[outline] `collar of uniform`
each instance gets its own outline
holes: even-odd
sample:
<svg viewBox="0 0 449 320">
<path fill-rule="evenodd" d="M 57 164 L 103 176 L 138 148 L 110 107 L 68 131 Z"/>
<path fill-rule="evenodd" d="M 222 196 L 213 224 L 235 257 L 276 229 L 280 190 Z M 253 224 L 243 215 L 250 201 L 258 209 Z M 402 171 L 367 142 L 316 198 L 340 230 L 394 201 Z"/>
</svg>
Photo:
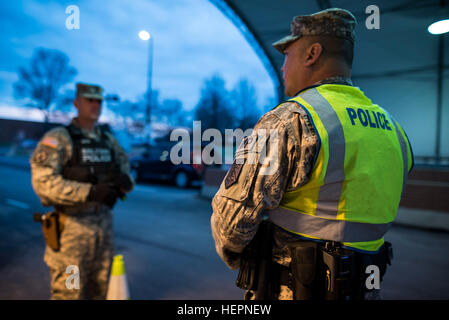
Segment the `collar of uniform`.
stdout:
<svg viewBox="0 0 449 320">
<path fill-rule="evenodd" d="M 83 135 L 89 138 L 97 139 L 99 138 L 101 134 L 100 129 L 96 124 L 93 129 L 94 130 L 88 130 L 80 127 L 77 120 L 77 117 L 76 117 L 72 119 L 71 124 L 72 124 L 77 128 L 78 128 Z"/>
<path fill-rule="evenodd" d="M 299 95 L 302 92 L 309 89 L 325 84 L 335 84 L 353 86 L 352 80 L 350 78 L 346 77 L 334 76 L 336 77 L 329 77 L 321 80 L 314 84 L 315 85 L 308 86 L 298 91 L 294 96 L 295 97 Z"/>
<path fill-rule="evenodd" d="M 334 77 L 329 77 L 319 81 L 319 82 L 316 83 L 320 85 L 325 84 L 337 84 L 344 85 L 353 86 L 353 84 L 351 78 L 347 77 L 337 76 Z"/>
</svg>

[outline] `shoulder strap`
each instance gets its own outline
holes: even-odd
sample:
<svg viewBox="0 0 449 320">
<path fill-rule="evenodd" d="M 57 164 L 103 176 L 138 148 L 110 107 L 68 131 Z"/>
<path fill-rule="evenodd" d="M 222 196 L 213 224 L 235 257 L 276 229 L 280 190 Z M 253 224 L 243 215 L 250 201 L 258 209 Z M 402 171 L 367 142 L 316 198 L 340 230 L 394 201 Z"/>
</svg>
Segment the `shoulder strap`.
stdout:
<svg viewBox="0 0 449 320">
<path fill-rule="evenodd" d="M 100 131 L 100 135 L 102 140 L 110 142 L 108 144 L 111 150 L 112 162 L 115 162 L 117 158 L 116 159 L 116 154 L 111 137 L 112 135 L 111 133 L 105 126 L 101 125 L 97 127 Z M 109 135 L 107 134 L 108 132 L 109 134 Z"/>
<path fill-rule="evenodd" d="M 80 129 L 73 125 L 74 124 L 70 124 L 66 126 L 65 127 L 71 139 L 72 145 L 72 154 L 66 165 L 70 166 L 74 165 L 78 158 L 79 152 L 79 142 L 82 134 L 81 133 Z"/>
<path fill-rule="evenodd" d="M 80 138 L 82 135 L 81 130 L 79 128 L 72 124 L 70 124 L 66 126 L 65 127 L 69 134 L 72 139 L 72 140 L 76 140 Z"/>
<path fill-rule="evenodd" d="M 110 140 L 110 138 L 107 134 L 108 131 L 104 126 L 100 125 L 99 124 L 98 129 L 99 129 L 101 138 L 105 140 Z"/>
</svg>

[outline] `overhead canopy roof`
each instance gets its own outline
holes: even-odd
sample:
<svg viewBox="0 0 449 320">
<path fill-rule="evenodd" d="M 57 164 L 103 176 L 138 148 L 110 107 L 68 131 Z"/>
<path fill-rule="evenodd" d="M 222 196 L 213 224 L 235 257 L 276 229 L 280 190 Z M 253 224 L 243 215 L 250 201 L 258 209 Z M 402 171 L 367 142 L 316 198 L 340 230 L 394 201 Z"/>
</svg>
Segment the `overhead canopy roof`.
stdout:
<svg viewBox="0 0 449 320">
<path fill-rule="evenodd" d="M 441 123 L 449 122 L 449 110 L 442 110 L 442 106 L 448 104 L 448 97 L 442 93 L 449 91 L 448 81 L 442 82 L 447 75 L 448 67 L 443 58 L 448 46 L 447 34 L 440 36 L 430 34 L 427 29 L 430 24 L 438 20 L 449 18 L 449 7 L 444 0 L 375 0 L 338 0 L 210 0 L 235 23 L 258 53 L 271 75 L 275 84 L 279 101 L 284 99 L 282 83 L 282 75 L 280 69 L 283 63 L 283 55 L 272 47 L 272 43 L 289 34 L 291 22 L 294 16 L 309 14 L 328 8 L 339 7 L 351 11 L 357 18 L 355 49 L 353 68 L 353 80 L 356 85 L 362 87 L 374 101 L 388 108 L 411 133 L 417 146 L 417 154 L 439 156 L 440 152 L 449 157 L 449 128 L 441 127 Z M 380 9 L 380 29 L 367 30 L 366 21 L 372 12 L 366 13 L 367 7 L 374 4 Z M 426 135 L 412 130 L 423 126 L 428 130 Z M 420 114 L 424 105 L 427 113 Z M 412 115 L 411 110 L 418 111 Z"/>
<path fill-rule="evenodd" d="M 380 12 L 380 30 L 368 30 L 364 23 L 371 13 L 365 13 L 367 7 L 374 3 L 370 0 L 341 0 L 337 1 L 323 0 L 210 0 L 234 21 L 260 54 L 267 57 L 261 57 L 266 63 L 267 68 L 276 76 L 275 82 L 281 83 L 282 77 L 280 71 L 283 61 L 283 56 L 270 45 L 289 33 L 292 18 L 297 15 L 310 14 L 331 7 L 338 7 L 350 10 L 357 18 L 355 56 L 353 68 L 354 79 L 386 76 L 411 75 L 421 75 L 425 71 L 437 72 L 437 60 L 438 50 L 437 37 L 428 33 L 427 28 L 430 24 L 438 19 L 442 12 L 440 0 L 411 1 L 407 0 L 375 0 Z M 244 26 L 238 25 L 243 22 Z"/>
</svg>

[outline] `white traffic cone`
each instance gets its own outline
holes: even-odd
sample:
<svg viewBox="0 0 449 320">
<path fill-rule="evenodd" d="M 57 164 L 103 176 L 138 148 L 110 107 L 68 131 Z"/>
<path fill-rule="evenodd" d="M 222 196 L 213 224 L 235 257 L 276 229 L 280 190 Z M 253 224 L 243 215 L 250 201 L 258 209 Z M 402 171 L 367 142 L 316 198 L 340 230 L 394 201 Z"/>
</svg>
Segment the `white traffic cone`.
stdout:
<svg viewBox="0 0 449 320">
<path fill-rule="evenodd" d="M 125 270 L 124 263 L 122 254 L 114 256 L 110 277 L 108 290 L 106 300 L 128 300 L 130 299 L 128 287 Z"/>
</svg>

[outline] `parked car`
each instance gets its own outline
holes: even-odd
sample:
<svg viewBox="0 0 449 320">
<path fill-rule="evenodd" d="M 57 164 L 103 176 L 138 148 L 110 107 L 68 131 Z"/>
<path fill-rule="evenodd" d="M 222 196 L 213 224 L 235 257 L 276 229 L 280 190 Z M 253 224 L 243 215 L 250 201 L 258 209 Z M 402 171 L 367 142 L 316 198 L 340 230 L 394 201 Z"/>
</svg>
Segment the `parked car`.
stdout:
<svg viewBox="0 0 449 320">
<path fill-rule="evenodd" d="M 153 179 L 158 180 L 169 181 L 181 188 L 185 188 L 191 185 L 199 184 L 201 182 L 203 169 L 203 164 L 193 164 L 191 160 L 189 164 L 174 164 L 170 159 L 170 151 L 173 144 L 167 143 L 150 146 L 147 151 L 143 152 L 140 156 L 135 156 L 130 159 L 131 173 L 136 182 Z M 192 152 L 189 157 L 192 161 Z"/>
<path fill-rule="evenodd" d="M 28 149 L 33 149 L 33 150 L 37 147 L 38 143 L 38 140 L 34 139 L 25 139 L 21 141 L 19 145 L 21 147 L 19 148 Z"/>
</svg>

